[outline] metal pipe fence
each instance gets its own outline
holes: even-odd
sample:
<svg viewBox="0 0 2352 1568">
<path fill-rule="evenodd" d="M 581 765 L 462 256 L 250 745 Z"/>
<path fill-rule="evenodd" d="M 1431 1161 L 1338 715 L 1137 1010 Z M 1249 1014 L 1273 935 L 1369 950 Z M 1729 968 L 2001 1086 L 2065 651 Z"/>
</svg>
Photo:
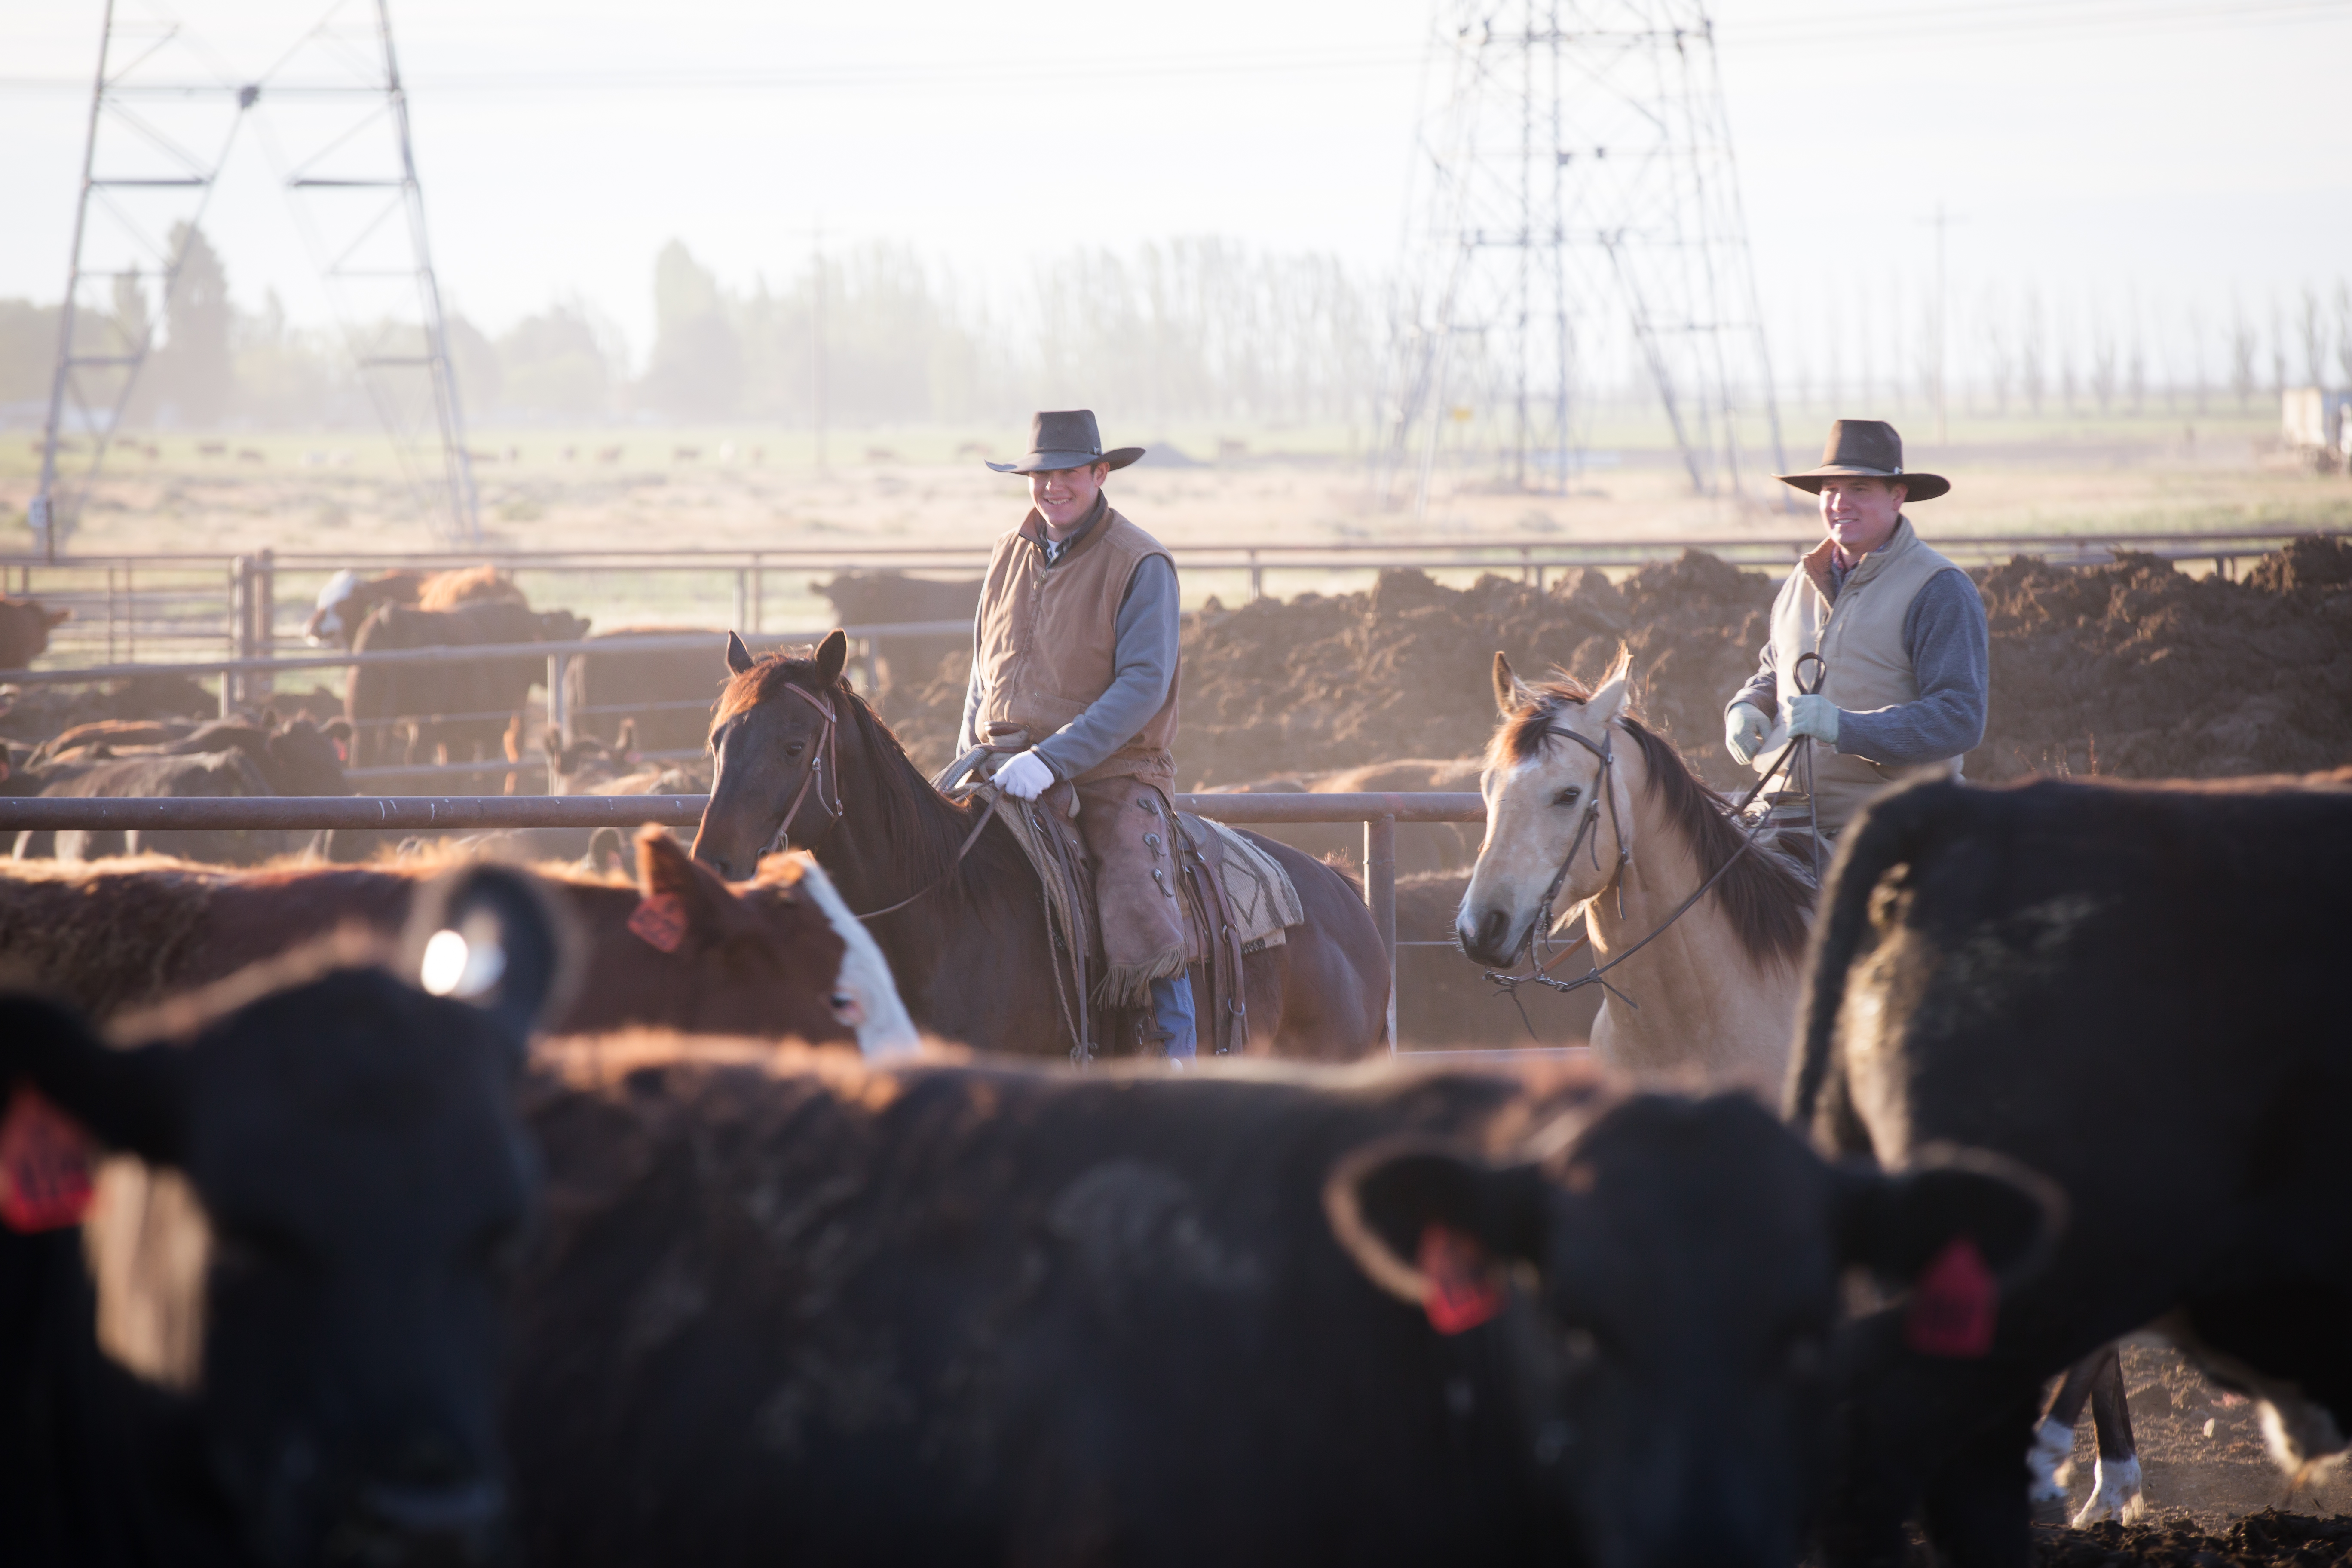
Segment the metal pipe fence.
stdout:
<svg viewBox="0 0 2352 1568">
<path fill-rule="evenodd" d="M 281 797 L 188 798 L 0 796 L 0 834 L 49 831 L 279 830 L 373 829 L 422 833 L 542 827 L 683 826 L 699 824 L 707 795 Z M 1475 792 L 1367 793 L 1320 795 L 1178 795 L 1178 808 L 1235 825 L 1364 824 L 1365 898 L 1389 963 L 1388 1035 L 1392 1053 L 1397 1046 L 1396 826 L 1401 823 L 1483 822 L 1484 798 Z"/>
<path fill-rule="evenodd" d="M 299 639 L 317 586 L 336 571 L 437 570 L 483 565 L 548 578 L 567 607 L 622 605 L 626 613 L 715 615 L 722 605 L 739 631 L 764 633 L 773 574 L 877 570 L 977 576 L 986 563 L 987 546 L 801 546 L 757 550 L 694 549 L 546 552 L 173 553 L 74 557 L 54 563 L 26 554 L 0 555 L 0 589 L 76 611 L 52 641 L 58 656 L 79 664 L 136 661 L 142 651 L 226 647 L 231 657 L 265 657 L 277 646 Z M 1818 535 L 1706 535 L 1661 540 L 1380 540 L 1298 542 L 1212 542 L 1171 547 L 1181 571 L 1239 577 L 1251 598 L 1263 597 L 1269 574 L 1372 571 L 1395 567 L 1508 573 L 1542 588 L 1558 571 L 1635 568 L 1700 548 L 1744 568 L 1786 568 Z M 2213 563 L 2223 574 L 2300 534 L 2347 531 L 2290 527 L 2266 529 L 1936 536 L 1937 548 L 1964 564 L 1990 564 L 2021 552 L 2068 564 L 2102 564 L 2126 551 Z"/>
</svg>

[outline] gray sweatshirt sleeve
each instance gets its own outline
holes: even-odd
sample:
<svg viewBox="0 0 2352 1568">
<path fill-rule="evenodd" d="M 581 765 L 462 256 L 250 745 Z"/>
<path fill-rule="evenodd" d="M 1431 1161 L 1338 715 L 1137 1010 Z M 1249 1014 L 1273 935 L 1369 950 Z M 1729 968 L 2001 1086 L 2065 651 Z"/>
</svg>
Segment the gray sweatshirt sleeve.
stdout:
<svg viewBox="0 0 2352 1568">
<path fill-rule="evenodd" d="M 1909 765 L 1958 757 L 1980 744 L 1985 731 L 1989 679 L 1989 628 L 1979 593 L 1965 573 L 1955 567 L 1938 573 L 1921 588 L 1906 612 L 1902 634 L 1921 695 L 1913 701 L 1871 711 L 1840 710 L 1836 751 L 1886 765 Z"/>
<path fill-rule="evenodd" d="M 1114 678 L 1111 686 L 1081 714 L 1034 748 L 1062 779 L 1073 778 L 1095 767 L 1136 736 L 1166 699 L 1177 668 L 1181 625 L 1178 580 L 1172 565 L 1161 556 L 1147 557 L 1134 571 L 1115 622 Z"/>
<path fill-rule="evenodd" d="M 979 728 L 984 692 L 981 678 L 979 612 L 976 611 L 972 636 L 971 664 L 956 747 L 959 755 L 980 743 Z"/>
</svg>

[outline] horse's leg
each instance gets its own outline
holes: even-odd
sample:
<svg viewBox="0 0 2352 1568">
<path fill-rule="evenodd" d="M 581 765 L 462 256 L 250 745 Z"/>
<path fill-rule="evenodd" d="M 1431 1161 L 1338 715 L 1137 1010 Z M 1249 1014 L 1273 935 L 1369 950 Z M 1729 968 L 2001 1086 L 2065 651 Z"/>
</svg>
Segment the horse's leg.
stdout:
<svg viewBox="0 0 2352 1568">
<path fill-rule="evenodd" d="M 2071 1479 L 2075 1428 L 2091 1396 L 2094 1381 L 2112 1346 L 2084 1357 L 2069 1369 L 2054 1392 L 2036 1431 L 2027 1459 L 2032 1478 L 2028 1499 L 2036 1505 L 2064 1502 Z"/>
<path fill-rule="evenodd" d="M 2141 1470 L 2130 1422 L 2117 1346 L 2111 1343 L 2096 1355 L 2097 1369 L 2091 1381 L 2090 1396 L 2098 1445 L 2098 1463 L 2094 1491 L 2072 1523 L 2077 1528 L 2111 1517 L 2127 1524 L 2137 1520 L 2145 1510 Z"/>
</svg>

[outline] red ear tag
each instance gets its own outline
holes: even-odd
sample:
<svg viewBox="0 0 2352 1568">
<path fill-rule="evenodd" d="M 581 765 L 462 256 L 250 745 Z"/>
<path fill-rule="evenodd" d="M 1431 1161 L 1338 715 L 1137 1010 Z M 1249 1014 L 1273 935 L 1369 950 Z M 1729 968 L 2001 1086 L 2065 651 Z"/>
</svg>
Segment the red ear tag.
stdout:
<svg viewBox="0 0 2352 1568">
<path fill-rule="evenodd" d="M 626 922 L 630 931 L 655 948 L 667 953 L 676 952 L 683 942 L 688 925 L 681 899 L 676 894 L 662 893 L 647 896 L 642 900 Z"/>
<path fill-rule="evenodd" d="M 1948 1243 L 1914 1283 L 1905 1321 L 1905 1341 L 1909 1349 L 1931 1356 L 1970 1359 L 1987 1356 L 1993 1346 L 1998 1293 L 1997 1283 L 1976 1245 L 1963 1236 Z"/>
<path fill-rule="evenodd" d="M 89 1207 L 92 1192 L 89 1142 L 80 1126 L 28 1086 L 19 1086 L 0 1120 L 0 1220 L 18 1233 L 30 1234 L 80 1224 Z"/>
<path fill-rule="evenodd" d="M 1428 1283 L 1423 1306 L 1432 1326 L 1441 1334 L 1456 1335 L 1485 1323 L 1501 1314 L 1504 1303 L 1503 1291 L 1483 1249 L 1473 1238 L 1441 1225 L 1432 1224 L 1423 1228 L 1416 1263 Z"/>
</svg>

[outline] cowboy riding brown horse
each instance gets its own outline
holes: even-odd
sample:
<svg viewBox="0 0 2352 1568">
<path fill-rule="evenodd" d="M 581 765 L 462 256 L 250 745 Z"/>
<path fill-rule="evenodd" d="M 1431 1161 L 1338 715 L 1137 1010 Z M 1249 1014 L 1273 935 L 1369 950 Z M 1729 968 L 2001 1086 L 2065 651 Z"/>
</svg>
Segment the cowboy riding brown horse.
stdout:
<svg viewBox="0 0 2352 1568">
<path fill-rule="evenodd" d="M 811 849 L 883 947 L 915 1024 L 928 1033 L 986 1050 L 1062 1057 L 1075 1046 L 1065 1001 L 1057 997 L 1056 954 L 1039 876 L 1004 823 L 982 820 L 983 805 L 946 797 L 915 767 L 886 724 L 841 678 L 848 649 L 845 634 L 832 632 L 810 658 L 753 657 L 732 634 L 727 648 L 730 677 L 709 733 L 715 777 L 693 854 L 730 879 L 750 877 L 771 847 Z M 1243 967 L 1248 1054 L 1351 1060 L 1382 1044 L 1390 975 L 1376 930 L 1359 892 L 1337 869 L 1254 834 L 1248 837 L 1287 872 L 1307 916 L 1280 943 L 1246 955 Z M 1209 1055 L 1225 1039 L 1209 1006 L 1200 1008 L 1198 1049 Z M 1136 1040 L 1105 1040 L 1107 1050 L 1135 1052 Z M 1196 994 L 1212 994 L 1200 965 L 1194 965 Z"/>
</svg>

